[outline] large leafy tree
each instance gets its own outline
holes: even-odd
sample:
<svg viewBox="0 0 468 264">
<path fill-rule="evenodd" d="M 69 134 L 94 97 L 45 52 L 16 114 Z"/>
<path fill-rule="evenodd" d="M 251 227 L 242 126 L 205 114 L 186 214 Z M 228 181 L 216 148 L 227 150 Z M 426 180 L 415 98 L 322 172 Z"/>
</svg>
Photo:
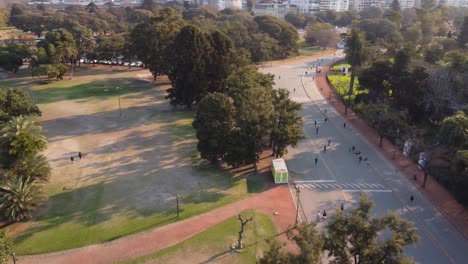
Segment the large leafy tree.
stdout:
<svg viewBox="0 0 468 264">
<path fill-rule="evenodd" d="M 235 128 L 235 108 L 232 99 L 224 94 L 218 93 L 211 93 L 202 99 L 199 104 L 193 126 L 196 130 L 196 136 L 198 140 L 197 148 L 202 158 L 206 159 L 214 163 L 221 159 L 223 159 L 227 151 L 228 145 L 228 139 Z"/>
<path fill-rule="evenodd" d="M 253 19 L 257 24 L 260 30 L 267 34 L 278 41 L 278 46 L 280 55 L 284 57 L 298 53 L 298 44 L 299 36 L 296 29 L 290 24 L 273 16 L 257 16 Z"/>
<path fill-rule="evenodd" d="M 155 79 L 158 75 L 167 74 L 170 68 L 171 58 L 174 54 L 169 47 L 172 47 L 173 42 L 176 35 L 184 23 L 180 15 L 176 13 L 174 9 L 165 7 L 157 14 L 159 15 L 148 22 L 139 24 L 131 31 L 129 39 L 130 45 L 129 50 L 147 66 L 148 66 Z"/>
<path fill-rule="evenodd" d="M 298 113 L 301 107 L 299 103 L 294 102 L 289 99 L 289 93 L 286 89 L 273 90 L 272 96 L 274 111 L 272 125 L 271 135 L 270 135 L 272 143 L 273 153 L 276 157 L 285 155 L 289 146 L 295 147 L 300 140 L 304 138 L 302 126 L 303 126 L 302 118 Z"/>
<path fill-rule="evenodd" d="M 24 60 L 30 57 L 30 50 L 28 46 L 24 44 L 20 43 L 16 43 L 12 42 L 13 43 L 8 43 L 4 46 L 0 46 L 0 66 L 6 70 L 10 70 L 17 74 L 19 67 L 23 65 Z"/>
<path fill-rule="evenodd" d="M 168 90 L 169 95 L 166 97 L 175 105 L 184 105 L 189 108 L 195 103 L 199 102 L 205 94 L 208 82 L 206 71 L 211 61 L 211 49 L 210 36 L 193 25 L 189 25 L 182 28 L 175 38 L 173 47 L 174 55 L 172 66 L 169 76 L 173 87 Z"/>
<path fill-rule="evenodd" d="M 37 115 L 40 116 L 41 112 L 26 92 L 20 89 L 16 88 L 2 88 L 0 91 L 0 124 L 7 122 L 12 117 L 17 117 L 21 115 L 26 116 L 33 116 Z"/>
<path fill-rule="evenodd" d="M 442 142 L 452 149 L 457 149 L 465 147 L 468 147 L 468 117 L 464 112 L 460 111 L 455 114 L 455 115 L 448 117 L 443 120 L 440 132 L 440 138 Z"/>
<path fill-rule="evenodd" d="M 340 211 L 331 216 L 327 225 L 326 242 L 325 247 L 328 251 L 328 255 L 334 259 L 330 263 L 352 263 L 351 260 L 355 263 L 401 263 L 403 260 L 406 263 L 413 263 L 411 260 L 402 256 L 405 246 L 410 245 L 420 240 L 416 233 L 416 229 L 411 222 L 391 212 L 383 216 L 372 217 L 371 210 L 374 205 L 365 193 L 361 193 L 361 198 L 358 207 L 351 210 L 347 215 Z M 383 232 L 389 234 L 382 237 Z"/>
<path fill-rule="evenodd" d="M 30 217 L 32 212 L 40 206 L 43 201 L 43 197 L 40 188 L 33 183 L 29 178 L 12 176 L 6 178 L 4 181 L 0 183 L 0 208 L 1 216 L 8 220 L 10 222 L 15 222 L 22 221 Z"/>
<path fill-rule="evenodd" d="M 42 155 L 37 154 L 27 156 L 22 159 L 16 161 L 11 167 L 11 171 L 16 175 L 23 178 L 23 181 L 29 180 L 32 183 L 39 182 L 43 183 L 48 182 L 51 172 L 51 168 L 47 161 L 46 157 Z"/>
<path fill-rule="evenodd" d="M 217 92 L 215 91 L 224 92 L 226 89 L 226 81 L 234 62 L 234 52 L 233 48 L 232 43 L 228 37 L 223 33 L 219 31 L 216 31 L 211 34 L 210 42 L 211 40 L 211 48 L 210 61 L 207 67 L 207 75 L 208 81 L 207 88 L 207 92 Z"/>
<path fill-rule="evenodd" d="M 297 254 L 289 252 L 288 253 L 282 252 L 281 244 L 276 240 L 269 241 L 270 248 L 264 254 L 257 262 L 257 264 L 293 264 L 298 263 L 317 264 L 321 263 L 322 258 L 321 258 L 324 252 L 325 237 L 323 234 L 319 234 L 315 228 L 314 224 L 309 224 L 304 222 L 293 229 L 288 230 L 287 235 L 289 240 L 293 240 L 299 249 Z"/>
<path fill-rule="evenodd" d="M 365 40 L 362 32 L 355 28 L 354 27 L 349 35 L 348 35 L 345 48 L 346 56 L 346 61 L 351 64 L 352 67 L 350 84 L 349 86 L 348 97 L 350 98 L 353 93 L 353 89 L 355 81 L 356 73 L 359 69 L 365 60 L 364 53 Z M 351 101 L 349 99 L 347 104 L 345 104 L 345 114 L 347 114 L 347 109 Z"/>
</svg>

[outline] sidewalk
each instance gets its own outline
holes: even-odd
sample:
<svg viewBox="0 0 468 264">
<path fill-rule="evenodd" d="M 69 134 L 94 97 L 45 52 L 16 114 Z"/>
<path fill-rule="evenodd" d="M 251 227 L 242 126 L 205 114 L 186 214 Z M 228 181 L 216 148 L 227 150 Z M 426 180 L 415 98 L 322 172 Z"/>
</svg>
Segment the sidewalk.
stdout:
<svg viewBox="0 0 468 264">
<path fill-rule="evenodd" d="M 330 87 L 326 79 L 326 74 L 328 71 L 328 67 L 322 67 L 322 74 L 316 76 L 315 82 L 322 96 L 349 122 L 360 131 L 361 134 L 372 144 L 408 178 L 418 189 L 421 193 L 425 195 L 452 224 L 468 239 L 468 210 L 462 205 L 456 201 L 452 195 L 431 176 L 429 175 L 426 183 L 426 187 L 422 188 L 423 173 L 414 162 L 407 157 L 402 155 L 399 149 L 386 139 L 383 140 L 383 146 L 379 148 L 379 137 L 377 131 L 370 127 L 350 109 L 348 109 L 348 114 L 344 116 L 344 111 L 345 107 L 343 103 Z M 413 175 L 417 175 L 418 181 L 413 181 Z"/>
</svg>

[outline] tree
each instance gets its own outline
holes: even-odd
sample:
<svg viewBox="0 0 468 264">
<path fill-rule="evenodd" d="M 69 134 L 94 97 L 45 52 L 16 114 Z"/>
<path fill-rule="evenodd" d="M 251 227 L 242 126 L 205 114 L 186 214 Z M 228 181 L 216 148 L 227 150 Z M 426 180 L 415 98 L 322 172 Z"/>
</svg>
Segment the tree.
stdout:
<svg viewBox="0 0 468 264">
<path fill-rule="evenodd" d="M 65 63 L 70 61 L 70 68 L 71 70 L 70 81 L 73 77 L 73 68 L 74 62 L 79 55 L 78 49 L 74 45 L 70 45 L 70 43 L 61 42 L 57 47 L 56 52 L 57 50 L 57 58 Z"/>
<path fill-rule="evenodd" d="M 51 172 L 51 168 L 47 161 L 46 157 L 42 155 L 38 154 L 27 156 L 22 159 L 16 161 L 11 167 L 11 171 L 16 175 L 23 178 L 23 181 L 29 180 L 32 183 L 39 182 L 44 183 L 48 182 Z"/>
<path fill-rule="evenodd" d="M 290 263 L 289 258 L 288 260 L 288 255 L 284 253 L 281 251 L 282 247 L 282 245 L 276 240 L 267 240 L 267 242 L 269 246 L 269 250 L 266 251 L 261 258 L 257 260 L 256 264 L 285 264 Z"/>
<path fill-rule="evenodd" d="M 333 25 L 326 23 L 324 23 L 316 22 L 306 28 L 305 40 L 308 44 L 313 46 L 318 45 L 319 45 L 319 36 L 322 43 L 324 40 L 325 37 L 326 39 L 326 34 L 324 35 L 319 35 L 320 32 L 325 31 L 333 31 Z M 335 39 L 336 41 L 336 36 Z"/>
<path fill-rule="evenodd" d="M 86 6 L 85 10 L 89 13 L 97 13 L 98 9 L 97 5 L 93 2 L 91 2 Z"/>
<path fill-rule="evenodd" d="M 167 74 L 169 71 L 171 63 L 171 59 L 175 54 L 171 49 L 176 35 L 183 24 L 182 18 L 171 8 L 166 7 L 159 12 L 158 16 L 148 22 L 139 24 L 131 31 L 129 39 L 130 43 L 130 52 L 136 55 L 144 64 L 148 66 L 155 79 L 156 79 L 158 75 Z"/>
<path fill-rule="evenodd" d="M 292 25 L 296 27 L 297 28 L 303 28 L 305 25 L 306 20 L 305 19 L 304 15 L 300 13 L 290 12 L 289 12 L 285 15 L 284 19 Z"/>
<path fill-rule="evenodd" d="M 1 232 L 0 230 L 0 264 L 7 264 L 9 259 L 13 252 L 13 243 L 11 239 L 7 235 L 6 230 L 2 230 Z"/>
<path fill-rule="evenodd" d="M 462 48 L 467 49 L 468 47 L 468 16 L 465 16 L 464 19 L 463 25 L 461 26 L 460 33 L 459 33 L 457 38 L 459 47 Z"/>
<path fill-rule="evenodd" d="M 443 120 L 442 125 L 440 129 L 439 137 L 443 143 L 453 150 L 454 149 L 458 149 L 468 145 L 468 117 L 464 112 L 460 111 L 455 114 L 455 115 L 448 117 Z"/>
<path fill-rule="evenodd" d="M 399 1 L 397 0 L 393 0 L 391 4 L 390 5 L 391 10 L 396 11 L 394 12 L 399 12 L 401 11 L 401 7 Z"/>
<path fill-rule="evenodd" d="M 243 232 L 244 234 L 244 228 L 247 223 L 252 221 L 253 219 L 253 217 L 251 217 L 247 219 L 244 220 L 240 214 L 238 216 L 238 220 L 239 220 L 241 225 L 240 230 L 238 233 L 238 239 L 236 247 L 238 249 L 242 249 L 243 247 L 242 241 L 244 237 Z"/>
<path fill-rule="evenodd" d="M 254 4 L 254 1 L 252 0 L 247 0 L 247 10 L 250 12 L 248 13 L 252 13 Z"/>
<path fill-rule="evenodd" d="M 278 41 L 278 52 L 281 57 L 286 57 L 290 55 L 298 53 L 298 44 L 299 36 L 296 29 L 290 24 L 273 16 L 255 16 L 254 20 L 257 24 L 259 29 L 263 32 L 267 34 L 271 37 Z"/>
<path fill-rule="evenodd" d="M 24 116 L 40 116 L 41 112 L 35 103 L 31 99 L 29 95 L 23 90 L 18 88 L 4 88 L 0 90 L 0 125 L 1 125 L 9 120 L 13 117 Z"/>
<path fill-rule="evenodd" d="M 347 109 L 351 102 L 351 96 L 353 93 L 353 88 L 355 80 L 356 73 L 361 65 L 363 64 L 364 60 L 364 38 L 361 32 L 354 27 L 349 35 L 348 35 L 345 48 L 346 56 L 346 61 L 351 64 L 352 67 L 351 76 L 348 94 L 348 102 L 345 106 L 345 114 L 347 114 Z"/>
<path fill-rule="evenodd" d="M 0 66 L 6 70 L 10 70 L 17 74 L 19 67 L 23 65 L 24 60 L 30 57 L 30 53 L 29 48 L 26 44 L 18 43 L 11 42 L 6 44 L 4 47 L 0 46 Z"/>
<path fill-rule="evenodd" d="M 362 70 L 359 76 L 359 90 L 368 90 L 368 98 L 371 103 L 378 102 L 384 102 L 390 95 L 389 91 L 390 89 L 390 82 L 389 82 L 392 70 L 391 66 L 391 62 L 387 60 L 380 60 L 373 62 L 371 66 Z"/>
<path fill-rule="evenodd" d="M 43 197 L 39 187 L 33 184 L 30 179 L 26 178 L 13 176 L 5 179 L 0 185 L 0 212 L 2 212 L 2 217 L 11 222 L 23 221 L 31 216 L 31 212 L 38 208 L 43 201 Z"/>
<path fill-rule="evenodd" d="M 393 137 L 397 135 L 404 135 L 408 131 L 407 116 L 407 111 L 400 111 L 391 108 L 388 104 L 382 103 L 378 103 L 376 104 L 371 104 L 363 106 L 360 110 L 364 116 L 372 125 L 378 132 L 380 138 L 379 142 L 379 146 L 382 146 L 384 136 Z"/>
<path fill-rule="evenodd" d="M 143 9 L 150 11 L 154 10 L 153 9 L 156 5 L 154 1 L 152 0 L 144 0 L 141 5 L 140 8 Z"/>
<path fill-rule="evenodd" d="M 202 99 L 199 104 L 193 126 L 196 131 L 196 136 L 198 140 L 197 148 L 202 158 L 214 163 L 220 159 L 223 159 L 227 151 L 227 139 L 235 128 L 235 108 L 233 104 L 233 100 L 229 97 L 223 94 L 217 93 L 211 93 Z"/>
<path fill-rule="evenodd" d="M 271 138 L 273 151 L 273 155 L 280 156 L 284 156 L 287 152 L 287 147 L 290 146 L 295 147 L 300 140 L 304 139 L 302 117 L 297 113 L 301 108 L 301 104 L 291 101 L 289 98 L 289 93 L 286 89 L 273 90 L 272 99 L 274 108 L 273 121 L 273 125 L 271 133 Z"/>
<path fill-rule="evenodd" d="M 169 76 L 173 87 L 167 90 L 169 94 L 167 97 L 173 105 L 184 105 L 190 109 L 193 103 L 198 103 L 203 97 L 206 92 L 207 83 L 206 70 L 210 62 L 211 46 L 209 36 L 193 25 L 189 25 L 182 28 L 175 38 L 173 49 L 174 55 L 172 67 Z"/>
<path fill-rule="evenodd" d="M 5 140 L 8 146 L 8 154 L 15 160 L 32 155 L 34 155 L 38 152 L 45 149 L 47 145 L 46 139 L 42 134 L 42 127 L 38 125 L 28 117 L 21 116 L 17 117 L 14 117 L 8 122 L 5 125 L 1 130 L 2 136 Z"/>
<path fill-rule="evenodd" d="M 230 39 L 223 33 L 219 31 L 216 31 L 211 34 L 210 43 L 211 41 L 211 51 L 209 64 L 207 66 L 207 75 L 208 83 L 206 88 L 207 92 L 224 92 L 226 88 L 226 81 L 231 69 L 233 65 L 234 56 L 232 43 Z"/>
<path fill-rule="evenodd" d="M 39 77 L 46 77 L 50 80 L 51 79 L 62 79 L 63 76 L 68 70 L 66 66 L 62 64 L 55 64 L 57 65 L 49 64 L 43 64 L 33 68 L 32 75 L 34 77 L 38 76 Z"/>
<path fill-rule="evenodd" d="M 391 212 L 386 215 L 377 217 L 372 217 L 370 211 L 374 205 L 372 201 L 362 191 L 359 206 L 346 215 L 340 211 L 331 216 L 327 225 L 327 231 L 325 241 L 325 247 L 328 251 L 329 257 L 333 257 L 332 263 L 350 263 L 350 259 L 354 259 L 354 263 L 401 263 L 402 260 L 406 263 L 414 263 L 410 260 L 401 256 L 405 246 L 413 244 L 419 240 L 415 228 L 412 223 Z M 383 233 L 390 233 L 384 238 L 380 235 Z"/>
<path fill-rule="evenodd" d="M 372 6 L 370 7 L 364 8 L 360 13 L 361 18 L 364 19 L 369 19 L 382 18 L 382 17 L 384 13 L 383 9 L 379 7 Z"/>
</svg>

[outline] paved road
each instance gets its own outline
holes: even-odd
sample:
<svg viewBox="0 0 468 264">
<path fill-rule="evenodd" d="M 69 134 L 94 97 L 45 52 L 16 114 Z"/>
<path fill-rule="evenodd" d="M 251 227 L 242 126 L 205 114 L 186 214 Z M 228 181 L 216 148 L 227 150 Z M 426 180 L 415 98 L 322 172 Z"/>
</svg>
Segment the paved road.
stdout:
<svg viewBox="0 0 468 264">
<path fill-rule="evenodd" d="M 345 210 L 355 206 L 359 198 L 359 190 L 364 190 L 375 203 L 374 214 L 383 214 L 389 211 L 393 211 L 414 222 L 418 230 L 418 234 L 421 238 L 420 242 L 406 249 L 406 254 L 413 257 L 418 263 L 467 263 L 468 242 L 442 214 L 419 192 L 407 178 L 403 175 L 370 144 L 349 124 L 343 127 L 345 121 L 323 98 L 312 79 L 315 73 L 309 69 L 313 65 L 317 65 L 318 61 L 314 60 L 309 62 L 266 68 L 261 71 L 275 74 L 276 88 L 285 88 L 289 90 L 291 99 L 303 104 L 302 112 L 304 123 L 304 129 L 307 139 L 301 141 L 297 148 L 291 150 L 285 158 L 292 177 L 295 182 L 301 189 L 302 219 L 308 221 L 314 221 L 318 210 L 332 212 L 339 209 L 340 205 L 344 204 Z M 353 146 L 362 153 L 363 158 L 367 157 L 368 161 L 359 161 L 358 156 L 349 150 Z M 334 57 L 320 61 L 321 65 L 330 64 Z M 412 194 L 416 198 L 412 203 L 409 198 Z M 327 145 L 326 152 L 322 149 Z M 332 141 L 328 147 L 328 140 Z M 319 160 L 315 165 L 315 158 Z"/>
</svg>

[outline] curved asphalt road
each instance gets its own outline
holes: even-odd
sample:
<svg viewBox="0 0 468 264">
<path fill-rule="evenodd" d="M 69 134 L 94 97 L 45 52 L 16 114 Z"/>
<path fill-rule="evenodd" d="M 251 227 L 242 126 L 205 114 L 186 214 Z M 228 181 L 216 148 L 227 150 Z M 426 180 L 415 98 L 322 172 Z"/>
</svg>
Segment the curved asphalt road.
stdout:
<svg viewBox="0 0 468 264">
<path fill-rule="evenodd" d="M 468 242 L 442 214 L 418 191 L 408 179 L 404 176 L 353 128 L 349 123 L 343 128 L 344 120 L 324 99 L 317 89 L 312 79 L 315 73 L 309 68 L 318 63 L 315 59 L 307 62 L 261 69 L 262 72 L 275 74 L 276 88 L 285 88 L 289 90 L 291 99 L 303 104 L 301 112 L 304 122 L 304 131 L 307 139 L 301 141 L 297 148 L 291 149 L 285 159 L 294 181 L 301 189 L 300 197 L 302 209 L 301 219 L 308 221 L 315 221 L 318 210 L 332 212 L 339 209 L 340 205 L 344 204 L 345 211 L 356 204 L 359 199 L 359 190 L 365 190 L 376 205 L 373 214 L 382 214 L 389 211 L 393 211 L 414 222 L 421 240 L 413 246 L 407 247 L 406 254 L 413 257 L 418 263 L 433 263 L 437 264 L 454 263 L 467 263 Z M 368 163 L 359 161 L 357 155 L 348 150 L 353 146 L 362 153 L 363 157 L 368 157 Z M 320 60 L 321 65 L 326 65 L 332 62 L 333 56 Z M 322 148 L 328 144 L 329 138 L 332 142 L 325 153 Z M 409 199 L 411 194 L 416 198 L 412 203 Z M 315 120 L 319 129 L 316 136 Z M 315 164 L 315 158 L 318 158 L 318 165 Z M 324 118 L 328 118 L 328 122 L 324 123 Z"/>
</svg>

